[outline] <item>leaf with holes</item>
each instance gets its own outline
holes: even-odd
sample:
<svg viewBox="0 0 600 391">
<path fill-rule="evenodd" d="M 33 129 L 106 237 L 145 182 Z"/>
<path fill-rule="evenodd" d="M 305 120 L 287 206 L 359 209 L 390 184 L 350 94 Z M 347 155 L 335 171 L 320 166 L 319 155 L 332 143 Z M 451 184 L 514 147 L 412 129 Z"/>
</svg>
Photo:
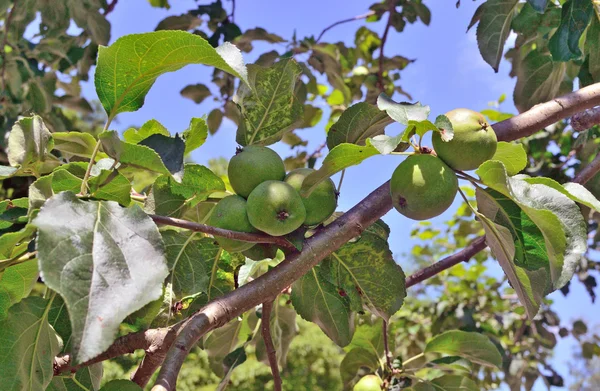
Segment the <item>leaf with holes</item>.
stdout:
<svg viewBox="0 0 600 391">
<path fill-rule="evenodd" d="M 158 31 L 148 33 L 127 35 L 120 38 L 111 45 L 99 48 L 95 80 L 96 92 L 110 120 L 119 113 L 136 111 L 142 107 L 146 95 L 158 77 L 164 73 L 176 71 L 189 64 L 202 64 L 215 67 L 246 81 L 247 73 L 239 50 L 232 44 L 226 43 L 217 48 L 213 48 L 207 41 L 198 35 L 180 31 Z"/>
<path fill-rule="evenodd" d="M 281 139 L 284 133 L 291 131 L 301 124 L 303 119 L 303 104 L 296 97 L 294 93 L 296 82 L 302 71 L 301 67 L 292 59 L 281 60 L 268 68 L 257 65 L 248 65 L 248 85 L 242 84 L 233 99 L 239 108 L 241 115 L 241 119 L 236 136 L 236 141 L 243 146 L 254 144 L 265 145 L 273 144 Z"/>
<path fill-rule="evenodd" d="M 138 206 L 123 208 L 114 202 L 81 201 L 72 193 L 64 192 L 50 198 L 44 205 L 33 222 L 38 228 L 37 246 L 41 275 L 48 287 L 61 294 L 67 305 L 73 329 L 73 355 L 75 363 L 84 362 L 98 355 L 111 345 L 121 322 L 126 316 L 161 296 L 162 284 L 168 273 L 163 242 L 156 225 Z"/>
</svg>

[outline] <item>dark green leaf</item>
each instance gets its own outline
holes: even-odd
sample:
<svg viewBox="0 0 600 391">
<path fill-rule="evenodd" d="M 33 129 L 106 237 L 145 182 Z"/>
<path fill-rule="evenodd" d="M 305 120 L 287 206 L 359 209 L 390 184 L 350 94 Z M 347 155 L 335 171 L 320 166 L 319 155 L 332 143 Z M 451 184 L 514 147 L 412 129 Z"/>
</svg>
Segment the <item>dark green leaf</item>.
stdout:
<svg viewBox="0 0 600 391">
<path fill-rule="evenodd" d="M 41 273 L 45 283 L 52 289 L 60 293 L 67 304 L 73 329 L 73 356 L 76 363 L 87 361 L 104 351 L 112 343 L 120 323 L 126 316 L 159 297 L 162 292 L 162 283 L 168 274 L 164 246 L 156 225 L 139 207 L 123 208 L 113 202 L 82 202 L 72 193 L 64 192 L 49 198 L 33 222 L 38 228 L 37 246 Z M 99 245 L 104 251 L 96 251 Z"/>
<path fill-rule="evenodd" d="M 533 9 L 539 13 L 544 13 L 544 10 L 545 12 L 547 6 L 548 0 L 527 0 L 528 3 Z"/>
<path fill-rule="evenodd" d="M 177 30 L 188 31 L 194 29 L 202 24 L 202 20 L 196 16 L 186 13 L 186 14 L 170 16 L 160 21 L 154 31 L 165 30 Z"/>
<path fill-rule="evenodd" d="M 581 57 L 582 53 L 579 47 L 579 41 L 584 31 L 587 27 L 594 12 L 592 2 L 587 0 L 567 0 L 562 7 L 562 11 L 561 22 L 557 30 L 550 39 L 548 45 L 554 61 L 567 61 Z"/>
<path fill-rule="evenodd" d="M 243 146 L 254 144 L 268 145 L 279 141 L 283 134 L 294 129 L 300 124 L 303 118 L 303 102 L 298 101 L 294 94 L 294 89 L 298 78 L 303 69 L 292 58 L 280 61 L 268 68 L 257 65 L 248 65 L 248 85 L 242 84 L 234 97 L 234 101 L 239 107 L 242 119 L 237 130 L 236 141 Z"/>
<path fill-rule="evenodd" d="M 120 38 L 114 43 L 108 47 L 100 47 L 99 49 L 95 80 L 97 94 L 110 119 L 114 118 L 118 113 L 138 110 L 143 104 L 146 95 L 154 83 L 157 77 L 165 73 L 175 71 L 189 64 L 203 64 L 215 67 L 240 78 L 246 82 L 246 71 L 239 50 L 228 42 L 216 49 L 200 36 L 181 31 L 158 31 L 149 33 L 128 35 Z"/>
<path fill-rule="evenodd" d="M 213 109 L 209 114 L 207 118 L 207 123 L 208 129 L 211 135 L 216 133 L 216 132 L 219 128 L 221 125 L 223 118 L 223 112 L 219 109 Z"/>
<path fill-rule="evenodd" d="M 595 82 L 600 82 L 600 18 L 593 16 L 591 24 L 586 34 L 586 40 L 584 50 L 588 58 L 589 73 L 593 78 Z"/>
<path fill-rule="evenodd" d="M 385 127 L 394 121 L 384 112 L 379 109 L 375 106 L 365 102 L 361 102 L 351 106 L 344 111 L 336 123 L 332 125 L 327 134 L 327 145 L 330 150 L 342 143 L 347 143 L 361 145 L 365 145 L 367 139 L 384 133 Z"/>
<path fill-rule="evenodd" d="M 19 302 L 25 297 L 29 295 L 38 277 L 38 271 L 37 260 L 33 259 L 23 263 L 14 265 L 4 270 L 0 277 L 0 320 L 2 320 L 7 316 L 9 308 L 14 304 Z"/>
<path fill-rule="evenodd" d="M 450 355 L 463 357 L 475 363 L 486 366 L 494 366 L 498 368 L 502 368 L 502 357 L 496 347 L 487 336 L 474 332 L 467 332 L 456 330 L 448 331 L 436 336 L 431 340 L 427 344 L 424 351 L 426 353 L 440 353 Z"/>
<path fill-rule="evenodd" d="M 561 84 L 565 75 L 566 67 L 565 63 L 554 63 L 551 56 L 544 54 L 538 50 L 533 50 L 523 59 L 517 70 L 517 82 L 514 91 L 513 96 L 515 104 L 520 112 L 525 111 L 537 104 L 548 101 L 557 96 Z"/>
<path fill-rule="evenodd" d="M 203 84 L 198 84 L 188 85 L 181 90 L 180 93 L 182 96 L 191 100 L 198 104 L 202 103 L 207 97 L 211 96 L 210 90 Z"/>
<path fill-rule="evenodd" d="M 75 374 L 71 375 L 75 378 L 67 377 L 54 377 L 50 385 L 45 391 L 82 391 L 83 386 L 89 391 L 96 391 L 100 389 L 100 384 L 103 374 L 103 367 L 102 363 L 96 363 L 78 370 Z"/>
<path fill-rule="evenodd" d="M 165 167 L 168 169 L 171 174 L 175 174 L 180 173 L 183 169 L 183 162 L 186 145 L 184 141 L 177 135 L 174 137 L 169 137 L 159 134 L 154 134 L 141 141 L 134 148 L 138 146 L 145 146 L 150 148 L 158 154 Z M 122 163 L 127 156 L 127 155 L 124 153 L 121 157 Z M 131 147 L 128 146 L 124 148 L 125 152 Z"/>
<path fill-rule="evenodd" d="M 481 6 L 482 10 L 480 20 L 476 30 L 479 50 L 484 60 L 497 72 L 503 52 L 504 45 L 510 32 L 511 23 L 515 15 L 519 0 L 488 0 Z"/>
<path fill-rule="evenodd" d="M 41 117 L 37 116 L 25 117 L 16 122 L 13 126 L 8 139 L 8 157 L 10 165 L 14 167 L 18 167 L 22 170 L 38 176 L 51 171 L 60 164 L 59 160 L 50 153 L 54 146 L 52 135 L 44 123 Z"/>
<path fill-rule="evenodd" d="M 119 379 L 120 380 L 113 380 L 104 385 L 99 391 L 144 391 L 141 387 L 132 381 Z M 150 0 L 155 1 L 157 0 Z"/>
</svg>

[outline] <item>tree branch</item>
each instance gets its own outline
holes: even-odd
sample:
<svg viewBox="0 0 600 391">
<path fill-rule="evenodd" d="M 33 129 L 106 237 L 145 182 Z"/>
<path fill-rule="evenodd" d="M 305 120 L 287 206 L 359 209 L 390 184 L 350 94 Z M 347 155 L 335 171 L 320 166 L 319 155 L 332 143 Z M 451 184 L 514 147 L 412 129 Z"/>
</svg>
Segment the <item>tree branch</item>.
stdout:
<svg viewBox="0 0 600 391">
<path fill-rule="evenodd" d="M 261 331 L 273 377 L 274 383 L 274 391 L 282 391 L 282 382 L 279 371 L 275 348 L 273 344 L 270 328 L 270 319 L 274 300 L 266 300 L 262 306 L 262 316 Z"/>
<path fill-rule="evenodd" d="M 528 136 L 565 118 L 570 117 L 577 113 L 596 106 L 600 105 L 600 83 L 596 83 L 545 103 L 539 104 L 527 111 L 521 114 L 498 123 L 492 126 L 497 135 L 499 141 L 509 141 Z"/>
<path fill-rule="evenodd" d="M 576 114 L 571 118 L 571 125 L 575 131 L 581 132 L 591 128 L 596 125 L 600 125 L 600 107 L 596 107 Z"/>
<path fill-rule="evenodd" d="M 326 32 L 331 29 L 337 26 L 338 25 L 355 21 L 368 18 L 369 16 L 373 16 L 377 13 L 374 11 L 369 11 L 370 12 L 350 18 L 338 21 L 330 25 L 323 29 L 317 38 L 316 37 L 315 43 L 318 43 Z"/>
<path fill-rule="evenodd" d="M 196 232 L 200 232 L 226 238 L 255 243 L 267 243 L 274 244 L 289 249 L 296 249 L 288 240 L 283 237 L 276 237 L 261 233 L 248 233 L 228 230 L 192 222 L 185 220 L 157 215 L 148 215 L 158 224 L 173 226 L 190 230 Z"/>
<path fill-rule="evenodd" d="M 387 23 L 381 41 L 379 60 L 378 79 L 377 81 L 380 91 L 384 90 L 383 74 L 384 54 L 384 47 L 386 43 L 393 16 L 396 11 L 396 0 L 388 0 L 389 4 L 389 8 L 388 9 L 389 15 Z"/>
<path fill-rule="evenodd" d="M 104 15 L 105 17 L 113 11 L 116 6 L 118 2 L 118 0 L 114 0 L 109 4 L 105 10 Z"/>
</svg>

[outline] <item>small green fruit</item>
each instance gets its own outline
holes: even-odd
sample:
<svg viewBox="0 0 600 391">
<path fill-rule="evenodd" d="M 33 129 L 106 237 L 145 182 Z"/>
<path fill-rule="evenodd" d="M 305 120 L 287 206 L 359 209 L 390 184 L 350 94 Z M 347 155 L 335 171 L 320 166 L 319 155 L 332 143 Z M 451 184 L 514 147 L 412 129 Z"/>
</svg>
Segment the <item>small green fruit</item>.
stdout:
<svg viewBox="0 0 600 391">
<path fill-rule="evenodd" d="M 285 182 L 270 180 L 262 183 L 256 187 L 248 197 L 247 208 L 248 217 L 251 224 L 256 228 L 273 236 L 280 236 L 285 235 L 297 229 L 304 223 L 306 216 L 306 211 L 301 198 L 297 191 L 291 186 Z"/>
<path fill-rule="evenodd" d="M 228 174 L 230 183 L 234 191 L 239 195 L 245 198 L 260 184 L 268 180 L 274 180 L 281 181 L 285 176 L 285 167 L 283 161 L 277 153 L 267 147 L 259 146 L 247 146 L 230 160 L 228 168 Z"/>
<path fill-rule="evenodd" d="M 332 180 L 328 178 L 319 183 L 308 197 L 302 198 L 306 211 L 306 217 L 305 224 L 311 226 L 316 225 L 322 222 L 332 215 L 337 206 L 337 198 L 335 186 Z M 284 180 L 299 192 L 302 186 L 304 179 L 315 170 L 308 168 L 299 168 L 288 173 Z"/>
<path fill-rule="evenodd" d="M 217 203 L 210 217 L 209 224 L 215 227 L 235 231 L 251 233 L 257 231 L 250 223 L 247 216 L 247 203 L 245 199 L 236 195 L 232 195 L 224 198 Z M 215 239 L 223 249 L 229 252 L 237 252 L 247 250 L 255 244 L 216 236 Z"/>
<path fill-rule="evenodd" d="M 242 252 L 243 255 L 248 258 L 255 261 L 260 261 L 266 259 L 272 259 L 276 257 L 278 249 L 278 247 L 274 245 L 265 243 L 258 243 L 249 249 Z"/>
<path fill-rule="evenodd" d="M 382 387 L 382 380 L 376 375 L 366 375 L 359 380 L 353 388 L 353 391 L 381 391 Z"/>
<path fill-rule="evenodd" d="M 394 207 L 403 215 L 414 220 L 424 220 L 432 218 L 441 214 L 451 205 L 456 195 L 458 187 L 458 181 L 455 173 L 440 159 L 430 154 L 419 154 L 410 156 L 398 165 L 391 178 L 390 190 Z"/>
<path fill-rule="evenodd" d="M 442 141 L 441 136 L 439 132 L 434 132 L 432 138 L 432 143 L 437 155 L 447 164 L 454 169 L 463 171 L 476 169 L 484 162 L 491 159 L 495 154 L 497 146 L 497 137 L 491 126 L 488 124 L 483 115 L 475 111 L 467 109 L 455 109 L 445 114 L 452 123 L 454 134 L 453 139 L 447 142 Z"/>
</svg>

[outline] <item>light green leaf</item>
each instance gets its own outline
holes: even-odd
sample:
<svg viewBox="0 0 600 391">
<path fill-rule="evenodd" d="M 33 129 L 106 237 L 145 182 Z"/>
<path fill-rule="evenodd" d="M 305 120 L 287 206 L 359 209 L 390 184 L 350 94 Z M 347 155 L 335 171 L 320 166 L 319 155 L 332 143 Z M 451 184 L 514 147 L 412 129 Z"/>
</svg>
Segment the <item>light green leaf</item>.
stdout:
<svg viewBox="0 0 600 391">
<path fill-rule="evenodd" d="M 486 242 L 490 247 L 531 320 L 538 311 L 545 293 L 552 290 L 549 277 L 550 271 L 550 264 L 542 234 L 537 227 L 521 209 L 518 205 L 507 199 L 498 198 L 501 194 L 494 192 L 488 192 L 477 189 L 476 193 L 480 219 L 486 233 Z"/>
<path fill-rule="evenodd" d="M 138 129 L 134 128 L 130 128 L 126 130 L 123 134 L 123 139 L 127 142 L 133 144 L 137 144 L 150 136 L 154 134 L 160 134 L 165 136 L 170 137 L 170 133 L 158 120 L 153 119 L 146 122 Z"/>
<path fill-rule="evenodd" d="M 351 342 L 354 331 L 354 316 L 349 307 L 349 299 L 345 296 L 340 295 L 335 286 L 321 276 L 320 266 L 316 266 L 293 284 L 291 297 L 293 306 L 297 312 L 303 319 L 316 323 L 330 339 L 340 346 L 345 346 Z"/>
<path fill-rule="evenodd" d="M 128 380 L 118 379 L 120 380 L 113 380 L 105 384 L 99 391 L 144 391 L 140 386 L 133 382 Z"/>
<path fill-rule="evenodd" d="M 96 144 L 96 139 L 91 134 L 79 132 L 56 132 L 51 134 L 54 140 L 54 149 L 62 152 L 68 155 L 90 158 Z M 103 156 L 99 156 L 100 159 Z"/>
<path fill-rule="evenodd" d="M 335 124 L 332 125 L 327 134 L 327 145 L 330 150 L 339 144 L 346 143 L 361 145 L 365 145 L 367 138 L 383 135 L 385 127 L 393 122 L 390 117 L 375 106 L 365 102 L 360 102 L 351 106 L 343 112 Z"/>
<path fill-rule="evenodd" d="M 467 332 L 456 330 L 451 330 L 438 335 L 428 342 L 424 351 L 426 353 L 440 353 L 455 356 L 463 357 L 475 363 L 485 366 L 502 368 L 502 356 L 496 347 L 487 336 L 474 332 Z"/>
<path fill-rule="evenodd" d="M 38 278 L 38 267 L 36 258 L 26 262 L 14 265 L 7 268 L 0 276 L 0 320 L 5 318 L 10 307 L 24 298 L 28 296 Z"/>
<path fill-rule="evenodd" d="M 500 161 L 504 165 L 509 176 L 513 176 L 517 174 L 525 168 L 527 164 L 527 155 L 524 148 L 521 144 L 512 143 L 500 141 L 498 142 L 496 151 L 491 160 Z"/>
<path fill-rule="evenodd" d="M 534 184 L 541 184 L 552 188 L 560 192 L 576 202 L 587 206 L 592 209 L 600 212 L 600 203 L 592 193 L 583 186 L 577 183 L 566 183 L 562 185 L 550 178 L 540 177 L 534 177 L 532 178 L 523 178 L 527 183 Z"/>
<path fill-rule="evenodd" d="M 203 145 L 207 138 L 208 134 L 208 127 L 205 120 L 201 118 L 192 118 L 189 127 L 183 132 L 183 136 L 185 143 L 185 150 L 184 154 L 187 155 L 196 149 Z"/>
<path fill-rule="evenodd" d="M 587 0 L 568 0 L 562 6 L 562 12 L 560 25 L 548 42 L 548 47 L 552 55 L 553 61 L 567 61 L 580 58 L 582 53 L 579 47 L 579 41 L 584 31 L 587 27 L 594 12 L 592 2 Z"/>
<path fill-rule="evenodd" d="M 374 137 L 367 140 L 367 145 L 375 148 L 380 153 L 384 155 L 389 154 L 393 152 L 401 152 L 406 150 L 410 145 L 406 140 L 406 132 L 402 132 L 396 136 L 380 135 Z"/>
<path fill-rule="evenodd" d="M 340 373 L 342 381 L 345 387 L 349 387 L 361 368 L 364 367 L 369 369 L 374 372 L 380 367 L 379 357 L 371 351 L 360 347 L 356 347 L 347 352 L 340 364 Z"/>
<path fill-rule="evenodd" d="M 353 144 L 342 143 L 332 149 L 325 158 L 320 169 L 310 174 L 304 179 L 301 190 L 301 195 L 304 197 L 308 196 L 319 183 L 329 177 L 347 168 L 360 163 L 369 157 L 379 154 L 379 151 L 371 145 L 365 146 L 361 146 Z"/>
<path fill-rule="evenodd" d="M 73 355 L 75 363 L 84 362 L 98 355 L 111 345 L 121 322 L 126 316 L 161 296 L 162 284 L 168 273 L 164 245 L 156 225 L 139 207 L 123 208 L 114 202 L 81 201 L 72 193 L 64 192 L 49 198 L 33 222 L 38 228 L 37 246 L 41 275 L 48 287 L 60 293 L 68 307 L 73 330 Z"/>
<path fill-rule="evenodd" d="M 389 97 L 383 93 L 378 96 L 377 105 L 380 110 L 384 111 L 395 121 L 405 125 L 409 125 L 409 121 L 423 121 L 427 119 L 430 112 L 430 106 L 424 106 L 419 102 L 413 104 L 404 102 L 398 103 L 394 101 Z"/>
<path fill-rule="evenodd" d="M 97 94 L 110 119 L 114 118 L 118 113 L 136 111 L 143 105 L 145 97 L 157 78 L 164 73 L 176 71 L 189 64 L 203 64 L 215 67 L 236 76 L 246 82 L 247 78 L 246 70 L 239 50 L 231 44 L 227 43 L 215 49 L 204 39 L 197 35 L 181 31 L 159 31 L 141 34 L 133 34 L 122 37 L 108 47 L 99 47 L 95 81 Z"/>
<path fill-rule="evenodd" d="M 600 82 L 600 18 L 596 17 L 592 17 L 592 21 L 586 34 L 586 40 L 584 50 L 585 53 L 588 57 L 589 67 L 589 71 L 593 78 L 595 82 Z"/>
<path fill-rule="evenodd" d="M 461 376 L 457 375 L 446 375 L 435 379 L 430 382 L 436 387 L 433 388 L 437 390 L 452 391 L 480 391 L 480 389 L 474 381 L 466 377 Z"/>
<path fill-rule="evenodd" d="M 46 300 L 39 297 L 29 297 L 11 307 L 5 320 L 0 322 L 0 383 L 4 391 L 34 391 L 45 390 L 52 380 L 53 376 L 53 364 L 55 355 L 60 352 L 59 341 L 55 333 L 48 323 L 48 312 L 52 303 L 52 299 Z"/>
<path fill-rule="evenodd" d="M 512 21 L 516 14 L 518 0 L 488 0 L 482 5 L 479 23 L 476 32 L 479 50 L 484 60 L 497 72 L 503 52 L 504 45 L 509 35 Z"/>
<path fill-rule="evenodd" d="M 482 164 L 476 172 L 485 184 L 516 202 L 543 233 L 550 262 L 550 275 L 554 289 L 560 288 L 570 280 L 574 272 L 587 248 L 586 240 L 587 236 L 585 222 L 577 205 L 562 193 L 545 185 L 537 184 L 530 184 L 525 180 L 508 176 L 502 163 L 497 161 L 489 161 Z"/>
<path fill-rule="evenodd" d="M 281 60 L 268 68 L 257 65 L 248 65 L 248 85 L 242 84 L 233 99 L 240 109 L 241 119 L 236 136 L 236 141 L 243 146 L 254 144 L 267 145 L 272 144 L 280 140 L 284 133 L 291 131 L 302 123 L 303 117 L 303 103 L 296 98 L 294 91 L 297 80 L 303 69 L 292 59 Z"/>
<path fill-rule="evenodd" d="M 388 321 L 391 316 L 399 310 L 406 295 L 405 282 L 405 276 L 401 268 L 394 260 L 386 240 L 368 231 L 362 234 L 359 240 L 346 244 L 325 259 L 320 268 L 322 275 L 339 289 L 343 290 L 351 300 L 352 308 L 358 311 L 364 308 Z M 358 309 L 354 305 L 358 303 Z"/>
<path fill-rule="evenodd" d="M 18 167 L 23 171 L 29 172 L 37 176 L 52 171 L 52 169 L 60 165 L 60 161 L 50 153 L 54 146 L 52 135 L 44 123 L 41 117 L 37 116 L 25 117 L 16 122 L 13 126 L 8 139 L 8 159 L 11 166 Z"/>
</svg>

